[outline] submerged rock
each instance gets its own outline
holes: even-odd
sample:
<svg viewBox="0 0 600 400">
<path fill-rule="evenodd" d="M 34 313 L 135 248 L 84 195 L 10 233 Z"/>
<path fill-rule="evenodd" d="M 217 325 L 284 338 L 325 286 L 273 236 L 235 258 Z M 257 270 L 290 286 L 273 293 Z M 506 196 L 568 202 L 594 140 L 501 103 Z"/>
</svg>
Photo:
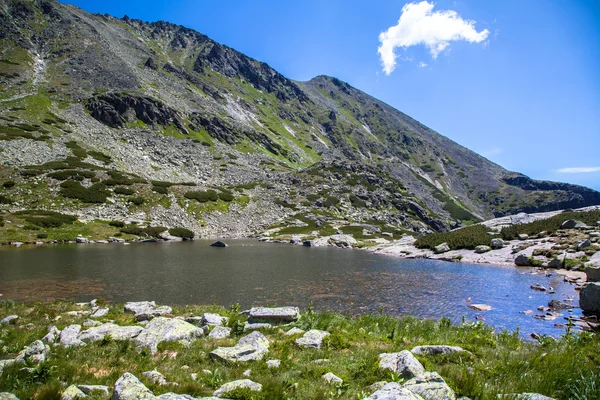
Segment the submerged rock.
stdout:
<svg viewBox="0 0 600 400">
<path fill-rule="evenodd" d="M 209 246 L 216 247 L 228 247 L 228 246 L 225 242 L 221 241 L 215 241 Z"/>
<path fill-rule="evenodd" d="M 183 320 L 160 317 L 156 317 L 149 322 L 135 339 L 134 339 L 138 346 L 138 349 L 147 348 L 153 353 L 156 353 L 158 344 L 162 342 L 177 342 L 186 345 L 190 344 L 193 340 L 203 335 L 203 330 Z"/>
<path fill-rule="evenodd" d="M 416 359 L 412 353 L 406 350 L 402 351 L 397 353 L 384 353 L 379 355 L 379 364 L 380 368 L 390 370 L 396 373 L 406 379 L 408 379 L 421 374 L 426 371 L 422 364 Z"/>
</svg>

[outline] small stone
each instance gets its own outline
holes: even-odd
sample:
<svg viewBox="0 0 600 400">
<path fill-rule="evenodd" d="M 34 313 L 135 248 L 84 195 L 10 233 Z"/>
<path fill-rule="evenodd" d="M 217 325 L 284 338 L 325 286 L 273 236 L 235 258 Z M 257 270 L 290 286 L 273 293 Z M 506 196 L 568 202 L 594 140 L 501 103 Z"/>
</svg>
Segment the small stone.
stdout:
<svg viewBox="0 0 600 400">
<path fill-rule="evenodd" d="M 529 287 L 532 289 L 538 291 L 545 291 L 548 289 L 543 286 L 539 284 L 533 284 Z"/>
<path fill-rule="evenodd" d="M 163 386 L 168 384 L 166 377 L 156 370 L 151 370 L 153 371 L 147 371 L 142 373 L 146 378 L 155 384 L 160 385 L 158 386 Z"/>
<path fill-rule="evenodd" d="M 411 351 L 414 355 L 423 355 L 427 356 L 434 355 L 447 354 L 451 354 L 461 352 L 469 352 L 458 346 L 436 345 L 424 345 L 422 346 L 418 346 L 414 347 Z"/>
<path fill-rule="evenodd" d="M 317 349 L 321 348 L 322 344 L 324 338 L 330 335 L 330 333 L 325 331 L 312 329 L 307 332 L 300 338 L 297 339 L 296 342 L 299 346 L 307 348 L 317 348 Z"/>
<path fill-rule="evenodd" d="M 475 247 L 475 253 L 480 254 L 488 252 L 492 249 L 490 248 L 492 247 L 484 245 L 480 245 Z"/>
<path fill-rule="evenodd" d="M 588 239 L 586 239 L 578 243 L 577 248 L 578 250 L 582 250 L 591 246 L 591 241 Z"/>
<path fill-rule="evenodd" d="M 127 372 L 119 378 L 115 384 L 114 391 L 111 400 L 127 400 L 150 399 L 155 399 L 155 395 L 132 374 Z"/>
<path fill-rule="evenodd" d="M 20 317 L 17 315 L 10 315 L 0 320 L 0 326 L 5 325 L 7 325 L 13 323 L 14 325 L 15 321 Z"/>
<path fill-rule="evenodd" d="M 456 396 L 453 390 L 449 387 L 441 376 L 435 372 L 426 372 L 421 375 L 411 379 L 404 384 L 403 387 L 420 396 L 425 399 L 454 400 Z"/>
<path fill-rule="evenodd" d="M 40 340 L 45 343 L 55 343 L 58 338 L 59 338 L 60 332 L 56 327 L 57 326 L 52 326 L 48 329 L 48 333 Z"/>
<path fill-rule="evenodd" d="M 434 253 L 439 254 L 444 253 L 450 251 L 450 248 L 448 244 L 447 243 L 443 243 L 434 247 Z"/>
<path fill-rule="evenodd" d="M 63 392 L 61 396 L 61 400 L 72 400 L 87 397 L 85 393 L 79 389 L 76 385 L 71 385 Z"/>
<path fill-rule="evenodd" d="M 339 384 L 343 383 L 343 380 L 334 374 L 330 372 L 329 372 L 321 376 L 321 378 L 328 383 Z"/>
<path fill-rule="evenodd" d="M 234 347 L 219 347 L 211 352 L 210 355 L 215 358 L 233 362 L 244 362 L 254 360 L 262 360 L 269 350 L 269 341 L 263 334 L 257 331 L 255 331 L 241 339 Z"/>
<path fill-rule="evenodd" d="M 250 323 L 246 322 L 244 325 L 243 331 L 245 332 L 258 330 L 263 329 L 272 329 L 273 327 L 271 324 L 267 323 Z"/>
<path fill-rule="evenodd" d="M 305 331 L 296 327 L 293 328 L 289 330 L 284 334 L 287 336 L 291 336 L 295 335 L 304 334 L 305 332 Z"/>
<path fill-rule="evenodd" d="M 226 383 L 214 392 L 214 396 L 220 397 L 225 394 L 229 392 L 233 391 L 237 389 L 248 389 L 252 391 L 262 391 L 262 385 L 251 380 L 247 379 L 241 379 L 243 380 L 238 380 Z"/>
<path fill-rule="evenodd" d="M 273 308 L 263 307 L 253 307 L 248 312 L 248 320 L 250 323 L 263 322 L 269 323 L 292 322 L 297 321 L 301 315 L 298 307 L 277 307 Z"/>
<path fill-rule="evenodd" d="M 251 375 L 251 371 L 252 373 L 251 369 L 248 369 L 246 370 L 241 374 L 245 377 L 250 377 Z"/>
<path fill-rule="evenodd" d="M 77 385 L 77 386 L 81 391 L 87 395 L 88 394 L 95 392 L 100 392 L 107 397 L 109 396 L 109 390 L 108 386 L 102 385 Z"/>
<path fill-rule="evenodd" d="M 206 325 L 222 326 L 227 324 L 229 320 L 227 319 L 229 318 L 213 313 L 205 313 L 202 318 L 202 323 Z"/>
<path fill-rule="evenodd" d="M 498 238 L 493 238 L 490 243 L 490 247 L 493 249 L 500 249 L 504 247 L 504 242 L 502 239 Z"/>
<path fill-rule="evenodd" d="M 109 312 L 109 308 L 98 308 L 97 310 L 93 312 L 90 316 L 92 318 L 98 318 L 106 316 Z"/>
<path fill-rule="evenodd" d="M 208 336 L 209 337 L 215 339 L 221 339 L 229 337 L 231 333 L 231 328 L 227 327 L 217 326 L 211 330 Z"/>
<path fill-rule="evenodd" d="M 271 359 L 273 360 L 267 360 L 266 363 L 268 368 L 279 368 L 280 364 L 281 364 L 281 360 L 275 359 Z"/>
<path fill-rule="evenodd" d="M 518 239 L 521 240 L 525 240 L 529 239 L 529 235 L 525 234 L 518 234 Z"/>
</svg>

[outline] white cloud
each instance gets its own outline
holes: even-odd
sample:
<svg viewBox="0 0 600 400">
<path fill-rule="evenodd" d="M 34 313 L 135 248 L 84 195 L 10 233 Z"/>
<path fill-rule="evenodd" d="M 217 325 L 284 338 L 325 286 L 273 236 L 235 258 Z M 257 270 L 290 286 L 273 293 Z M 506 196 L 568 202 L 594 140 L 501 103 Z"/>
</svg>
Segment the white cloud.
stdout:
<svg viewBox="0 0 600 400">
<path fill-rule="evenodd" d="M 563 168 L 555 170 L 554 172 L 559 173 L 568 174 L 587 173 L 600 172 L 600 167 L 570 167 L 568 168 Z"/>
<path fill-rule="evenodd" d="M 397 55 L 393 51 L 398 47 L 406 48 L 411 46 L 420 45 L 426 46 L 434 59 L 449 46 L 451 41 L 465 40 L 471 43 L 481 43 L 489 36 L 489 32 L 486 28 L 478 33 L 474 26 L 476 21 L 464 20 L 454 10 L 433 11 L 434 4 L 427 1 L 423 1 L 419 3 L 409 3 L 403 6 L 401 15 L 397 24 L 389 28 L 379 35 L 380 45 L 378 49 L 384 72 L 388 75 L 395 69 Z"/>
<path fill-rule="evenodd" d="M 428 66 L 429 65 L 425 63 L 421 61 L 422 62 L 419 62 L 417 66 L 420 68 L 423 68 Z"/>
</svg>

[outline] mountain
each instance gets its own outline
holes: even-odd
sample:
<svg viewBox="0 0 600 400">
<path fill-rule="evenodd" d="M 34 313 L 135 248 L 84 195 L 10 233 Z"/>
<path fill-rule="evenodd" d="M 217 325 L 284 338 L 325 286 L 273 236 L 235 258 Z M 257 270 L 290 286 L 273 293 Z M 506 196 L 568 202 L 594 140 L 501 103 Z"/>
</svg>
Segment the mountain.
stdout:
<svg viewBox="0 0 600 400">
<path fill-rule="evenodd" d="M 403 113 L 336 78 L 321 75 L 305 83 L 288 79 L 270 67 L 191 29 L 161 21 L 149 23 L 134 19 L 94 14 L 53 1 L 0 0 L 0 182 L 6 182 L 0 193 L 5 218 L 13 229 L 39 209 L 75 215 L 86 221 L 115 221 L 188 228 L 200 235 L 231 236 L 265 233 L 282 237 L 293 234 L 326 235 L 341 231 L 365 239 L 415 232 L 441 231 L 484 219 L 521 212 L 536 212 L 600 204 L 600 193 L 582 186 L 533 180 L 523 175 L 510 172 L 441 135 Z M 11 238 L 6 226 L 0 240 Z M 129 234 L 140 233 L 129 225 Z"/>
</svg>

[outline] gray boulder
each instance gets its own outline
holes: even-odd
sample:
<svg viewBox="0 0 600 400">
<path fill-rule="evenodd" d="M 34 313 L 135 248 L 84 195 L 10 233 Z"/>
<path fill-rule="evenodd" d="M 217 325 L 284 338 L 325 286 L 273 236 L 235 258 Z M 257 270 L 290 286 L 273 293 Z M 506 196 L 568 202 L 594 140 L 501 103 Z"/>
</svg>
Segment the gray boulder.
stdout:
<svg viewBox="0 0 600 400">
<path fill-rule="evenodd" d="M 403 387 L 419 395 L 426 400 L 455 400 L 456 396 L 453 390 L 449 387 L 441 376 L 435 372 L 425 372 L 423 374 L 411 379 L 404 384 Z"/>
<path fill-rule="evenodd" d="M 78 339 L 82 341 L 94 342 L 103 340 L 105 336 L 110 336 L 113 340 L 120 341 L 133 339 L 139 335 L 143 329 L 141 326 L 120 326 L 113 323 L 106 323 L 95 327 L 93 327 L 79 333 Z"/>
<path fill-rule="evenodd" d="M 98 318 L 106 316 L 109 312 L 109 308 L 99 308 L 92 312 L 93 313 L 89 316 L 92 318 Z"/>
<path fill-rule="evenodd" d="M 587 277 L 587 281 L 590 282 L 600 282 L 600 266 L 595 266 L 590 265 L 586 266 L 585 271 Z"/>
<path fill-rule="evenodd" d="M 248 321 L 251 323 L 257 322 L 276 323 L 297 321 L 301 315 L 298 307 L 278 307 L 274 308 L 262 307 L 253 307 L 248 312 Z"/>
<path fill-rule="evenodd" d="M 221 241 L 215 241 L 217 242 L 213 242 L 210 246 L 215 247 L 228 247 L 228 246 L 225 242 Z"/>
<path fill-rule="evenodd" d="M 529 257 L 524 254 L 519 254 L 515 257 L 514 262 L 516 266 L 522 266 L 524 267 L 529 266 L 530 266 L 530 262 Z"/>
<path fill-rule="evenodd" d="M 147 348 L 152 353 L 156 353 L 158 344 L 162 342 L 178 342 L 187 345 L 197 338 L 203 335 L 203 330 L 183 320 L 160 317 L 156 317 L 149 322 L 134 340 L 137 344 L 138 349 Z"/>
<path fill-rule="evenodd" d="M 77 338 L 81 329 L 81 325 L 76 325 L 71 325 L 63 329 L 60 334 L 59 339 L 60 344 L 67 347 L 74 346 L 82 346 L 86 344 Z"/>
<path fill-rule="evenodd" d="M 324 338 L 330 335 L 330 333 L 325 331 L 312 329 L 307 332 L 300 338 L 297 339 L 296 342 L 299 346 L 307 348 L 317 348 L 317 349 L 321 348 Z"/>
<path fill-rule="evenodd" d="M 10 315 L 0 320 L 0 326 L 5 325 L 7 325 L 11 323 L 13 323 L 20 317 L 17 315 Z"/>
<path fill-rule="evenodd" d="M 561 225 L 561 229 L 578 229 L 587 228 L 588 226 L 584 223 L 580 221 L 571 219 L 564 221 Z"/>
<path fill-rule="evenodd" d="M 414 347 L 411 351 L 414 355 L 423 355 L 427 356 L 434 355 L 450 354 L 460 352 L 469 352 L 458 346 L 436 345 L 424 345 L 422 346 L 418 346 Z"/>
<path fill-rule="evenodd" d="M 127 372 L 119 378 L 115 384 L 114 391 L 111 400 L 127 400 L 150 399 L 155 399 L 155 395 L 132 374 Z"/>
<path fill-rule="evenodd" d="M 202 323 L 205 325 L 210 325 L 219 326 L 226 325 L 228 322 L 228 318 L 214 313 L 205 313 L 202 318 Z"/>
<path fill-rule="evenodd" d="M 491 240 L 490 247 L 493 249 L 500 249 L 504 247 L 504 242 L 502 239 L 498 238 L 495 238 Z"/>
<path fill-rule="evenodd" d="M 577 244 L 577 248 L 578 250 L 582 250 L 591 246 L 592 244 L 590 240 L 588 239 L 586 239 Z"/>
<path fill-rule="evenodd" d="M 600 282 L 587 282 L 581 287 L 580 292 L 580 307 L 584 313 L 600 315 Z"/>
<path fill-rule="evenodd" d="M 334 374 L 330 372 L 328 372 L 321 377 L 325 382 L 335 384 L 342 384 L 343 382 L 343 380 Z"/>
<path fill-rule="evenodd" d="M 16 358 L 16 362 L 21 362 L 40 363 L 45 361 L 46 357 L 50 352 L 50 346 L 46 345 L 40 340 L 36 340 L 21 351 Z"/>
<path fill-rule="evenodd" d="M 231 334 L 231 328 L 227 327 L 217 326 L 211 330 L 208 336 L 209 337 L 215 339 L 221 339 L 229 337 Z"/>
<path fill-rule="evenodd" d="M 379 364 L 380 368 L 390 370 L 396 373 L 406 379 L 412 378 L 425 372 L 425 369 L 421 363 L 416 359 L 412 353 L 406 350 L 396 353 L 384 353 L 379 355 Z"/>
<path fill-rule="evenodd" d="M 269 350 L 269 341 L 263 334 L 257 331 L 255 331 L 244 337 L 233 347 L 219 347 L 210 353 L 211 357 L 232 362 L 244 362 L 263 359 Z"/>
<path fill-rule="evenodd" d="M 11 393 L 7 392 L 0 392 L 0 400 L 19 400 L 19 398 L 15 395 Z"/>
<path fill-rule="evenodd" d="M 52 326 L 48 329 L 48 333 L 40 340 L 45 343 L 55 343 L 59 338 L 61 331 L 56 328 L 56 326 Z"/>
<path fill-rule="evenodd" d="M 272 329 L 273 327 L 274 326 L 268 323 L 250 323 L 246 322 L 244 325 L 243 331 L 246 332 L 264 329 Z"/>
<path fill-rule="evenodd" d="M 124 308 L 124 312 L 133 313 L 138 321 L 149 320 L 157 316 L 162 316 L 173 313 L 171 307 L 167 306 L 161 306 L 157 307 L 155 301 L 143 301 L 139 302 L 129 302 L 125 304 Z"/>
<path fill-rule="evenodd" d="M 484 245 L 480 245 L 475 247 L 475 253 L 480 254 L 488 252 L 492 249 L 490 248 L 492 247 Z"/>
<path fill-rule="evenodd" d="M 87 397 L 85 393 L 79 389 L 76 385 L 71 385 L 66 389 L 64 390 L 61 396 L 61 400 L 73 400 Z"/>
<path fill-rule="evenodd" d="M 450 248 L 448 244 L 447 243 L 443 243 L 434 247 L 434 253 L 439 254 L 444 253 L 450 251 Z"/>
<path fill-rule="evenodd" d="M 241 379 L 243 380 L 238 380 L 226 383 L 214 392 L 214 396 L 220 397 L 225 394 L 229 392 L 233 391 L 237 389 L 248 389 L 252 391 L 262 391 L 262 385 L 253 381 L 249 379 Z"/>
<path fill-rule="evenodd" d="M 366 399 L 370 400 L 423 400 L 422 397 L 403 387 L 397 382 L 390 382 L 392 383 L 387 383 L 381 388 L 372 394 Z"/>
</svg>

